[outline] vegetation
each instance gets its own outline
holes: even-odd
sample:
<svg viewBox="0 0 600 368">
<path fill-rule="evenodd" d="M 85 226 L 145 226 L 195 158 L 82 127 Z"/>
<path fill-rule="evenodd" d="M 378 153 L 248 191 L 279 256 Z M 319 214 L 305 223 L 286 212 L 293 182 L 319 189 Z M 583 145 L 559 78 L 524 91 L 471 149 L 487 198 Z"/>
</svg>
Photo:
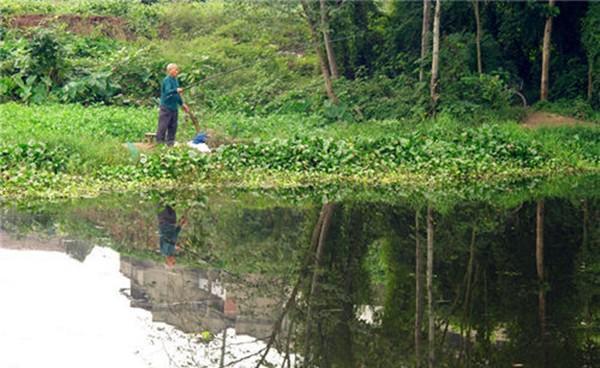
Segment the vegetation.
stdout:
<svg viewBox="0 0 600 368">
<path fill-rule="evenodd" d="M 432 105 L 428 83 L 429 45 L 416 42 L 421 31 L 422 4 L 411 2 L 349 2 L 273 3 L 234 1 L 32 1 L 0 1 L 0 138 L 1 196 L 7 198 L 36 196 L 51 197 L 91 195 L 104 191 L 160 186 L 291 186 L 340 181 L 367 184 L 410 182 L 423 187 L 467 184 L 483 180 L 491 183 L 534 176 L 598 171 L 598 104 L 594 87 L 598 43 L 593 30 L 599 16 L 595 4 L 555 4 L 499 2 L 480 4 L 475 13 L 458 3 L 443 4 L 440 9 L 439 76 Z M 179 78 L 186 89 L 185 100 L 201 118 L 202 127 L 222 146 L 206 157 L 183 148 L 140 151 L 131 144 L 155 129 L 157 96 L 165 64 L 176 60 L 183 70 Z M 532 111 L 555 112 L 591 123 L 575 127 L 524 131 L 516 122 Z M 523 108 L 523 98 L 529 105 L 538 99 L 542 34 L 547 19 L 554 19 L 547 101 L 535 104 L 533 110 Z M 178 138 L 182 142 L 193 137 L 194 131 L 189 124 L 181 125 Z M 330 79 L 331 94 L 322 91 L 323 77 Z"/>
<path fill-rule="evenodd" d="M 91 192 L 144 185 L 156 185 L 164 179 L 174 184 L 198 186 L 230 182 L 236 185 L 291 185 L 313 180 L 344 180 L 376 183 L 414 181 L 415 185 L 469 184 L 482 179 L 493 181 L 508 177 L 584 172 L 597 172 L 600 154 L 598 126 L 526 131 L 512 123 L 491 123 L 475 127 L 463 126 L 454 119 L 440 117 L 434 122 L 410 126 L 394 126 L 395 122 L 380 122 L 379 130 L 366 132 L 377 125 L 347 127 L 347 122 L 322 125 L 322 120 L 295 116 L 300 122 L 294 125 L 289 138 L 270 134 L 277 126 L 266 129 L 257 140 L 249 140 L 255 130 L 256 119 L 249 118 L 226 125 L 216 125 L 225 115 L 217 114 L 206 122 L 226 135 L 237 135 L 244 142 L 220 146 L 212 155 L 195 154 L 186 148 L 162 149 L 147 152 L 122 144 L 140 136 L 154 125 L 154 113 L 144 108 L 118 107 L 83 107 L 76 105 L 25 106 L 12 103 L 0 105 L 0 119 L 19 123 L 0 127 L 0 161 L 3 196 L 74 196 L 91 194 L 82 182 L 91 185 Z M 189 135 L 191 127 L 181 133 Z"/>
</svg>

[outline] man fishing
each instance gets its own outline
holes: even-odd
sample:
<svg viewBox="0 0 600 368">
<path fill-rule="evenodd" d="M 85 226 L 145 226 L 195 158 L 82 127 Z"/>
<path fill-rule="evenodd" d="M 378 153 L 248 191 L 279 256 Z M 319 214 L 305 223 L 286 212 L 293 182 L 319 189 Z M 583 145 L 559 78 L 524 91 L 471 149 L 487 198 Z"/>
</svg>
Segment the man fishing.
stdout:
<svg viewBox="0 0 600 368">
<path fill-rule="evenodd" d="M 179 72 L 177 64 L 169 63 L 166 69 L 167 75 L 162 82 L 161 89 L 160 104 L 160 108 L 157 133 L 156 138 L 157 143 L 161 144 L 165 143 L 169 146 L 173 146 L 175 142 L 175 138 L 178 124 L 178 107 L 181 106 L 185 112 L 189 112 L 188 106 L 183 102 L 182 97 L 183 89 L 179 87 L 179 83 L 176 78 Z"/>
</svg>

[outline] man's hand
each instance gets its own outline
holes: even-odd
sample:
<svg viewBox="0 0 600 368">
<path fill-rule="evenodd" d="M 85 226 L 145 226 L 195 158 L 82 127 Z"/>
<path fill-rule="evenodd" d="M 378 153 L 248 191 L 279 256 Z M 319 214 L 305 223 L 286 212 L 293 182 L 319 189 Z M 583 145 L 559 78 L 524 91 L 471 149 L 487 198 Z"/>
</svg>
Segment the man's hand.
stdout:
<svg viewBox="0 0 600 368">
<path fill-rule="evenodd" d="M 177 92 L 178 94 L 182 94 L 184 90 L 183 88 L 177 88 Z"/>
<path fill-rule="evenodd" d="M 187 219 L 186 217 L 182 217 L 179 222 L 179 225 L 182 226 L 186 225 L 187 223 Z"/>
<path fill-rule="evenodd" d="M 188 106 L 187 104 L 183 104 L 182 106 L 183 110 L 187 113 L 189 113 L 189 111 L 190 111 Z"/>
</svg>

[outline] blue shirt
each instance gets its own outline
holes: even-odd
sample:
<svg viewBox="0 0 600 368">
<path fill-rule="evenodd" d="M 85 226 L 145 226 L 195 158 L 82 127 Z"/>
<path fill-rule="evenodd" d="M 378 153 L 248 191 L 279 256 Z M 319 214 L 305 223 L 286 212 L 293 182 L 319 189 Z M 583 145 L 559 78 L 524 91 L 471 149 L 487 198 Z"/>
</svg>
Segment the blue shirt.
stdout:
<svg viewBox="0 0 600 368">
<path fill-rule="evenodd" d="M 167 76 L 163 81 L 161 87 L 160 105 L 163 106 L 172 111 L 177 111 L 178 107 L 182 105 L 183 103 L 181 96 L 177 92 L 177 88 L 179 88 L 179 84 L 176 78 L 171 76 Z"/>
</svg>

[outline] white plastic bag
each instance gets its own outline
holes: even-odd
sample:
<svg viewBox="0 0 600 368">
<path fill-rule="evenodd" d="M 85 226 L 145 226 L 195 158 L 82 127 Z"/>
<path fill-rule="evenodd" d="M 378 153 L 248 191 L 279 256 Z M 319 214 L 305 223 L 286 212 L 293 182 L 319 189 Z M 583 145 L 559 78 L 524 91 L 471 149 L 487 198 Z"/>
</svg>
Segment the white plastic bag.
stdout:
<svg viewBox="0 0 600 368">
<path fill-rule="evenodd" d="M 193 141 L 189 141 L 188 143 L 187 141 L 187 146 L 188 146 L 199 151 L 199 152 L 206 153 L 210 153 L 211 151 L 211 150 L 206 143 L 204 143 L 194 144 Z"/>
</svg>

